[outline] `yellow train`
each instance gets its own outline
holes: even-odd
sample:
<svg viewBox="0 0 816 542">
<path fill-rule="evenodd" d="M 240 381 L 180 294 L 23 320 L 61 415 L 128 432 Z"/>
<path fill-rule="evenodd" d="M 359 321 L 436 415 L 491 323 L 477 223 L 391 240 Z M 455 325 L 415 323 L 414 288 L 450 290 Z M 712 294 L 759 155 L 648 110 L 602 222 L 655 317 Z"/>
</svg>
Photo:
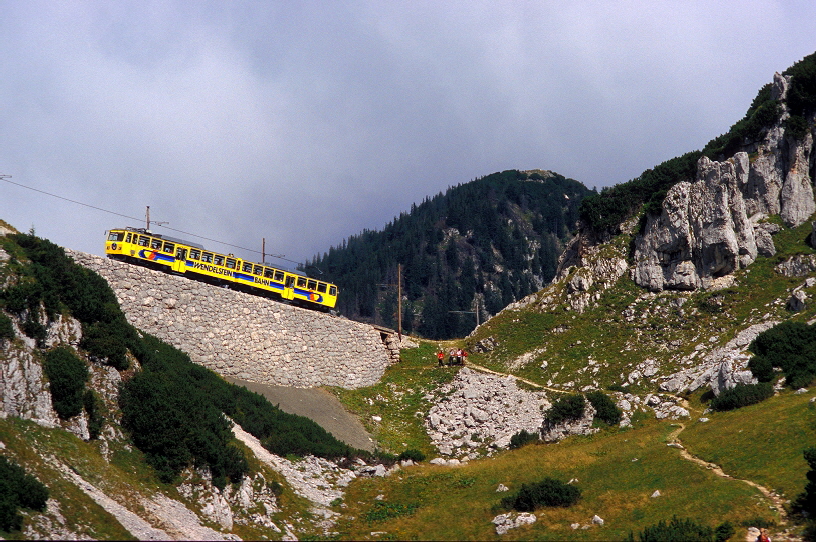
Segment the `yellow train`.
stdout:
<svg viewBox="0 0 816 542">
<path fill-rule="evenodd" d="M 125 228 L 109 230 L 105 247 L 106 255 L 111 258 L 180 274 L 210 283 L 291 302 L 298 305 L 328 312 L 336 305 L 338 286 L 291 272 L 240 259 L 231 254 L 226 255 L 207 250 L 199 245 L 149 232 L 143 229 Z"/>
</svg>

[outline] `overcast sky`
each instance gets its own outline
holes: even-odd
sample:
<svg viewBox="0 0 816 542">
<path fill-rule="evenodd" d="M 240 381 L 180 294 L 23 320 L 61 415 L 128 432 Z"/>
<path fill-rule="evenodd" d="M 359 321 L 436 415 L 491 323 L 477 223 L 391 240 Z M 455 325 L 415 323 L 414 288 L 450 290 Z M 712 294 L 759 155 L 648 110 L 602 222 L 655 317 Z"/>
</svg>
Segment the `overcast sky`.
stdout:
<svg viewBox="0 0 816 542">
<path fill-rule="evenodd" d="M 379 229 L 401 212 L 452 185 L 506 169 L 549 169 L 597 188 L 627 181 L 666 159 L 697 149 L 741 119 L 759 88 L 796 61 L 816 50 L 816 1 L 535 1 L 265 1 L 95 2 L 0 0 L 0 172 L 21 184 L 134 218 L 124 219 L 0 181 L 0 217 L 21 230 L 30 230 L 63 246 L 102 255 L 105 229 L 140 225 L 149 204 L 152 218 L 184 231 L 258 250 L 264 237 L 268 251 L 300 262 L 365 229 Z M 261 256 L 198 239 L 212 249 L 258 260 Z M 188 237 L 156 226 L 157 233 Z"/>
</svg>

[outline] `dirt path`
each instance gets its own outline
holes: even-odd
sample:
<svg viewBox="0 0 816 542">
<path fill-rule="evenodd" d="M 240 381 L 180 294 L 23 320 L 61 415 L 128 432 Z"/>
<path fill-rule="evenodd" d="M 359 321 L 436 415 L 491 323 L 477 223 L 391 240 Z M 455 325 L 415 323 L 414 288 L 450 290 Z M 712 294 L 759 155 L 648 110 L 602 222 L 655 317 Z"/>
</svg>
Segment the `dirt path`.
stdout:
<svg viewBox="0 0 816 542">
<path fill-rule="evenodd" d="M 706 461 L 693 455 L 685 449 L 678 437 L 681 432 L 685 429 L 685 425 L 678 422 L 679 427 L 670 433 L 667 438 L 668 445 L 678 449 L 682 458 L 697 464 L 711 471 L 717 476 L 742 482 L 758 490 L 768 499 L 772 502 L 780 517 L 780 527 L 785 527 L 787 524 L 787 514 L 784 507 L 785 502 L 778 494 L 767 488 L 750 480 L 737 478 L 724 472 L 720 466 Z M 751 541 L 755 540 L 755 535 L 750 532 L 746 536 L 746 541 Z"/>
<path fill-rule="evenodd" d="M 571 391 L 547 387 L 518 376 L 505 373 L 498 372 L 470 362 L 465 362 L 464 366 L 474 370 L 489 374 L 505 377 L 510 376 L 531 386 L 539 389 L 557 393 L 572 393 Z"/>
<path fill-rule="evenodd" d="M 226 377 L 228 381 L 262 395 L 273 404 L 278 404 L 282 411 L 310 418 L 338 439 L 355 448 L 370 451 L 374 451 L 374 442 L 358 418 L 346 411 L 338 399 L 322 388 L 301 388 L 267 385 Z"/>
</svg>

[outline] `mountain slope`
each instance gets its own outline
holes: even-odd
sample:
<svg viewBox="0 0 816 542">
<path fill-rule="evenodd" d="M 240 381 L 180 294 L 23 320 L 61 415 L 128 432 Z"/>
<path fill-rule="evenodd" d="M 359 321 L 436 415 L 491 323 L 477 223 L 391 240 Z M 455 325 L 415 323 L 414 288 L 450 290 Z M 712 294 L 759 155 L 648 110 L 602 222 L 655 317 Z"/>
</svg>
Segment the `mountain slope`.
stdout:
<svg viewBox="0 0 816 542">
<path fill-rule="evenodd" d="M 812 391 L 791 389 L 778 366 L 771 374 L 777 395 L 760 403 L 725 413 L 709 411 L 713 398 L 742 383 L 756 381 L 748 365 L 753 356 L 748 345 L 764 330 L 783 322 L 816 323 L 816 250 L 812 247 L 816 124 L 816 101 L 808 102 L 814 54 L 764 88 L 744 119 L 705 149 L 666 162 L 630 183 L 586 198 L 579 232 L 560 259 L 556 280 L 542 290 L 508 306 L 465 338 L 444 344 L 443 348 L 462 346 L 470 350 L 469 364 L 496 372 L 491 387 L 477 388 L 472 373 L 456 372 L 459 387 L 439 386 L 436 394 L 425 394 L 419 378 L 449 383 L 451 368 L 433 368 L 435 344 L 422 344 L 412 372 L 402 367 L 386 375 L 387 384 L 345 395 L 344 400 L 365 419 L 378 418 L 368 428 L 384 442 L 408 441 L 459 461 L 493 456 L 504 447 L 505 429 L 498 430 L 494 412 L 502 411 L 512 419 L 535 414 L 507 400 L 508 373 L 551 402 L 563 395 L 604 389 L 625 414 L 620 428 L 594 427 L 601 432 L 551 445 L 532 446 L 486 461 L 474 462 L 451 473 L 429 471 L 397 480 L 354 486 L 350 515 L 375 518 L 366 527 L 408 539 L 432 524 L 431 538 L 492 537 L 500 509 L 499 483 L 514 489 L 549 475 L 574 482 L 585 491 L 581 506 L 568 509 L 537 509 L 535 522 L 505 535 L 518 539 L 618 539 L 671 516 L 692 517 L 712 527 L 728 520 L 738 527 L 736 538 L 744 538 L 746 526 L 771 526 L 774 539 L 800 538 L 804 517 L 791 512 L 789 521 L 779 502 L 794 500 L 806 485 L 807 464 L 802 453 L 816 442 Z M 720 465 L 732 479 L 727 490 L 709 468 L 680 466 L 683 443 L 689 454 Z M 699 280 L 654 283 L 644 282 L 643 262 L 652 264 L 663 278 L 696 274 Z M 774 490 L 782 499 L 771 500 L 739 478 Z M 406 423 L 415 410 L 423 413 L 423 426 L 409 429 Z M 467 406 L 440 412 L 438 406 L 468 397 Z M 340 521 L 351 537 L 362 534 L 358 523 Z M 594 513 L 607 520 L 602 527 L 588 521 Z M 371 506 L 373 495 L 383 495 L 384 505 Z M 379 509 L 394 510 L 394 516 L 377 516 Z M 439 524 L 430 518 L 443 511 Z"/>
<path fill-rule="evenodd" d="M 339 311 L 350 318 L 396 327 L 396 299 L 397 265 L 402 264 L 404 330 L 432 338 L 461 336 L 476 327 L 474 314 L 453 313 L 449 311 L 478 311 L 480 321 L 512 302 L 540 288 L 554 276 L 557 258 L 575 225 L 578 206 L 589 191 L 578 182 L 548 171 L 511 171 L 486 176 L 457 186 L 415 205 L 379 231 L 365 231 L 344 241 L 321 256 L 316 256 L 306 270 L 321 269 L 324 277 L 337 283 L 342 293 L 338 302 Z"/>
</svg>

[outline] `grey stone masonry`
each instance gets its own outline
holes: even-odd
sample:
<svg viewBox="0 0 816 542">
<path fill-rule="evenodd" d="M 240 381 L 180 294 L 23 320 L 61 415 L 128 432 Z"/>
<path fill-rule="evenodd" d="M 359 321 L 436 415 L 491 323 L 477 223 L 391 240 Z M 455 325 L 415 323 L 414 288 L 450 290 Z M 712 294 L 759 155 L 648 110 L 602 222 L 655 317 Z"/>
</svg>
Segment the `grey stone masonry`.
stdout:
<svg viewBox="0 0 816 542">
<path fill-rule="evenodd" d="M 66 253 L 80 264 L 99 273 L 111 285 L 129 322 L 138 328 L 156 336 L 188 354 L 192 360 L 223 375 L 265 384 L 304 387 L 328 385 L 352 389 L 377 383 L 387 366 L 400 358 L 398 340 L 366 324 L 281 303 L 261 297 L 226 289 L 189 279 L 89 254 L 65 249 Z"/>
</svg>

